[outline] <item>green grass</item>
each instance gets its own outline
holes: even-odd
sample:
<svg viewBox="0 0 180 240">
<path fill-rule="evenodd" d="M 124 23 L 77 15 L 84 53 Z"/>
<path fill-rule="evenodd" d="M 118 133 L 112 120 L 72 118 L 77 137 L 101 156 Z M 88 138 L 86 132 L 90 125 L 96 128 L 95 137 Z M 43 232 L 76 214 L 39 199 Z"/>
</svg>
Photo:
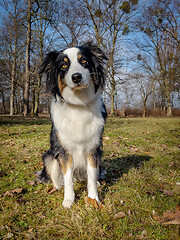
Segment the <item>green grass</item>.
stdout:
<svg viewBox="0 0 180 240">
<path fill-rule="evenodd" d="M 50 120 L 45 118 L 32 119 L 32 118 L 24 119 L 20 117 L 0 117 L 0 137 L 1 135 L 0 149 L 0 239 L 93 239 L 170 239 L 174 240 L 179 239 L 178 234 L 179 226 L 175 225 L 163 225 L 154 220 L 153 216 L 162 216 L 163 212 L 169 211 L 173 211 L 178 204 L 179 200 L 179 186 L 180 178 L 179 176 L 180 164 L 179 154 L 180 118 L 149 118 L 145 119 L 137 118 L 128 119 L 114 118 L 109 117 L 105 128 L 104 139 L 104 153 L 102 163 L 107 172 L 106 181 L 102 183 L 98 190 L 100 198 L 105 207 L 102 209 L 96 209 L 85 204 L 84 198 L 87 194 L 86 187 L 86 183 L 80 182 L 76 182 L 75 187 L 76 201 L 70 211 L 62 208 L 63 194 L 63 189 L 52 194 L 47 191 L 51 188 L 51 184 L 38 184 L 31 186 L 26 182 L 35 180 L 34 172 L 41 169 L 41 156 L 44 151 L 48 149 L 49 145 Z M 22 193 L 11 196 L 4 196 L 5 192 L 19 187 L 23 187 Z M 117 212 L 123 212 L 127 215 L 121 219 L 115 219 L 114 217 Z M 167 194 L 163 191 L 168 190 L 171 194 Z M 144 238 L 142 233 L 145 233 Z"/>
</svg>

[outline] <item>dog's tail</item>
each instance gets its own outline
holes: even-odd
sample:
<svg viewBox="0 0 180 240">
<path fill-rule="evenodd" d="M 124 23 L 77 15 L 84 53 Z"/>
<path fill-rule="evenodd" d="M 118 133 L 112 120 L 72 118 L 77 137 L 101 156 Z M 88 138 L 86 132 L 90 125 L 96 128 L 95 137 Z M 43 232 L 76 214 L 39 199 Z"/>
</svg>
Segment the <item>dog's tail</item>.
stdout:
<svg viewBox="0 0 180 240">
<path fill-rule="evenodd" d="M 37 181 L 40 182 L 48 183 L 50 181 L 50 177 L 48 175 L 46 171 L 46 170 L 45 166 L 42 170 L 38 171 L 35 172 L 36 178 L 37 176 Z"/>
</svg>

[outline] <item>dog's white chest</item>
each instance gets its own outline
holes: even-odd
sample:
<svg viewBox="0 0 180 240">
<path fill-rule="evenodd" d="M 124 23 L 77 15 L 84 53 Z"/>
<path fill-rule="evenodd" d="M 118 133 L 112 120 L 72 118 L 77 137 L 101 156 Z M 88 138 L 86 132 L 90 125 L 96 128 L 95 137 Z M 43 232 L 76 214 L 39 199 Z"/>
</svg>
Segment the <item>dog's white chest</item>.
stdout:
<svg viewBox="0 0 180 240">
<path fill-rule="evenodd" d="M 52 105 L 51 112 L 55 127 L 57 131 L 62 145 L 74 156 L 87 155 L 90 151 L 95 149 L 99 144 L 102 131 L 104 124 L 104 120 L 100 112 L 100 108 L 97 104 L 88 108 L 84 107 L 71 106 L 57 102 L 54 102 Z"/>
</svg>

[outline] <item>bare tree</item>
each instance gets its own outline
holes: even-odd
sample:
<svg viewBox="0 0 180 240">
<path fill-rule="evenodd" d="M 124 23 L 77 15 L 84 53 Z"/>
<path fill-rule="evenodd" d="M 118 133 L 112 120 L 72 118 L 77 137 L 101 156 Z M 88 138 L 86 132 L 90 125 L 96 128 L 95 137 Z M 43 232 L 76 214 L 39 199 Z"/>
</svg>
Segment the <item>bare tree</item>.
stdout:
<svg viewBox="0 0 180 240">
<path fill-rule="evenodd" d="M 158 81 L 166 103 L 167 115 L 170 116 L 171 114 L 171 93 L 175 86 L 179 80 L 179 72 L 176 68 L 179 63 L 179 59 L 178 55 L 179 51 L 179 35 L 178 24 L 180 13 L 178 10 L 178 5 L 177 1 L 164 0 L 160 1 L 153 1 L 151 5 L 143 12 L 141 19 L 138 23 L 139 27 L 146 37 L 144 41 L 138 44 L 139 49 L 145 52 L 149 55 L 149 61 L 155 61 L 157 66 L 156 69 L 157 73 L 154 74 L 159 75 Z M 152 73 L 153 71 L 147 61 L 145 65 L 147 69 L 147 66 Z"/>
<path fill-rule="evenodd" d="M 32 21 L 31 23 L 32 15 L 32 6 L 33 2 L 32 0 L 28 0 L 27 13 L 27 34 L 26 51 L 26 66 L 25 77 L 24 94 L 24 106 L 23 115 L 26 116 L 29 114 L 29 97 L 30 79 L 30 56 L 31 38 L 31 27 Z"/>
<path fill-rule="evenodd" d="M 136 80 L 137 78 L 137 82 L 140 94 L 141 94 L 141 97 L 143 101 L 143 115 L 142 115 L 144 119 L 146 117 L 147 109 L 147 101 L 149 97 L 155 90 L 156 85 L 157 81 L 152 77 L 148 76 L 148 79 L 147 76 L 138 74 L 138 75 L 135 76 Z"/>
<path fill-rule="evenodd" d="M 22 28 L 20 27 L 22 24 L 23 18 L 22 11 L 21 2 L 17 0 L 13 0 L 10 4 L 8 0 L 4 0 L 1 5 L 4 9 L 6 12 L 6 19 L 4 16 L 3 21 L 2 38 L 6 45 L 2 45 L 1 48 L 4 58 L 8 59 L 7 64 L 11 58 L 10 64 L 11 68 L 11 86 L 10 107 L 10 115 L 14 115 L 14 102 L 15 98 L 16 80 L 17 73 L 16 72 L 17 64 L 17 60 L 20 46 L 21 46 L 20 42 L 22 38 L 21 36 L 22 32 Z M 11 54 L 9 55 L 8 53 L 7 55 L 7 51 Z"/>
<path fill-rule="evenodd" d="M 92 1 L 87 0 L 83 0 L 87 9 L 89 17 L 89 25 L 94 27 L 90 27 L 95 36 L 98 46 L 101 46 L 108 53 L 109 59 L 107 70 L 108 74 L 108 93 L 110 97 L 111 101 L 111 114 L 114 114 L 115 102 L 115 95 L 117 92 L 117 84 L 121 83 L 122 81 L 119 70 L 122 65 L 122 59 L 119 54 L 120 44 L 121 43 L 120 38 L 121 34 L 125 34 L 128 33 L 128 25 L 131 19 L 136 12 L 138 1 L 115 1 L 117 0 L 112 1 L 98 0 L 100 1 L 90 0 Z"/>
<path fill-rule="evenodd" d="M 33 92 L 32 97 L 34 101 L 32 101 L 32 106 L 31 113 L 34 115 L 38 115 L 39 109 L 39 99 L 41 88 L 42 80 L 42 76 L 38 74 L 39 70 L 38 68 L 42 62 L 44 54 L 51 46 L 53 39 L 54 39 L 55 31 L 52 26 L 54 26 L 54 22 L 56 22 L 57 18 L 57 6 L 56 1 L 52 1 L 40 2 L 39 5 L 39 10 L 36 15 L 37 15 L 33 25 L 34 27 L 32 33 L 32 42 L 35 49 L 33 52 L 33 66 L 34 68 L 32 76 L 33 80 L 32 92 Z"/>
<path fill-rule="evenodd" d="M 87 18 L 85 9 L 82 5 L 81 1 L 66 0 L 68 1 L 59 0 L 58 3 L 58 11 L 56 14 L 56 20 L 52 22 L 51 23 L 54 28 L 56 31 L 57 38 L 56 45 L 60 47 L 60 49 L 67 47 L 72 47 L 77 45 L 82 41 L 84 41 L 88 31 L 86 18 Z"/>
</svg>

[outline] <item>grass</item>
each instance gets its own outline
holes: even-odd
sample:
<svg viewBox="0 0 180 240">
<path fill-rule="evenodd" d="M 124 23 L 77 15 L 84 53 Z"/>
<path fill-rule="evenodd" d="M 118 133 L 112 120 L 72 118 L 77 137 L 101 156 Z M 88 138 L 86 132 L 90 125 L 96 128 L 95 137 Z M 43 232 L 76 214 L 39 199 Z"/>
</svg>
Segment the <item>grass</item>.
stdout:
<svg viewBox="0 0 180 240">
<path fill-rule="evenodd" d="M 126 119 L 108 117 L 103 140 L 104 144 L 104 152 L 102 164 L 107 172 L 106 181 L 102 182 L 99 188 L 99 196 L 105 207 L 101 210 L 85 204 L 84 198 L 87 194 L 86 187 L 86 183 L 78 182 L 75 185 L 76 201 L 70 211 L 62 208 L 63 194 L 63 189 L 50 194 L 51 184 L 36 184 L 28 185 L 29 181 L 35 180 L 34 172 L 42 168 L 42 160 L 41 159 L 42 153 L 48 149 L 49 145 L 50 120 L 45 118 L 33 119 L 35 118 L 24 119 L 21 117 L 0 117 L 0 134 L 1 138 L 0 163 L 0 239 L 89 239 L 170 239 L 174 240 L 179 239 L 179 225 L 162 225 L 154 219 L 154 216 L 162 216 L 163 212 L 169 211 L 173 211 L 178 204 L 179 200 L 179 185 L 180 179 L 179 174 L 180 166 L 179 155 L 180 118 L 150 118 L 144 119 L 138 118 Z M 21 187 L 24 189 L 19 193 L 10 195 L 3 195 L 8 191 Z M 114 217 L 117 212 L 122 212 L 127 215 L 123 218 L 117 219 Z"/>
</svg>

